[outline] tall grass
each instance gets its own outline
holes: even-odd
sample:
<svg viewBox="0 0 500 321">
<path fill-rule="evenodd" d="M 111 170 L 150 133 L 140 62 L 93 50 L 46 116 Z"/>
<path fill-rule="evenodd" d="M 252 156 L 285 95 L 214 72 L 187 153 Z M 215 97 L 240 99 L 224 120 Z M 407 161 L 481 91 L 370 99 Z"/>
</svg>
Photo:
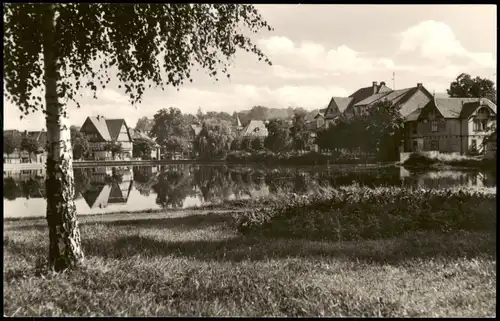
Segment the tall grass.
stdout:
<svg viewBox="0 0 500 321">
<path fill-rule="evenodd" d="M 493 231 L 496 225 L 496 198 L 494 194 L 474 190 L 459 188 L 444 190 L 430 190 L 407 188 L 382 187 L 374 189 L 356 186 L 333 189 L 325 188 L 321 193 L 309 195 L 298 195 L 292 194 L 273 201 L 268 208 L 251 209 L 235 215 L 237 228 L 244 234 L 263 235 L 277 237 L 303 238 L 319 240 L 345 240 L 376 239 L 399 236 L 409 231 L 434 231 L 446 233 L 457 230 L 480 231 Z"/>
</svg>

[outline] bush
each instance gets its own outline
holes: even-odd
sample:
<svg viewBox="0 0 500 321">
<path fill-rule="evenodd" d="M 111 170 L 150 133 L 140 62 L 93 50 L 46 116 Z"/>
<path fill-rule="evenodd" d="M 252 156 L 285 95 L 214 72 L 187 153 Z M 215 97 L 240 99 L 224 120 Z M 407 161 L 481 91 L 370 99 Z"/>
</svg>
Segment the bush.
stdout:
<svg viewBox="0 0 500 321">
<path fill-rule="evenodd" d="M 421 153 L 412 153 L 409 157 L 403 164 L 405 167 L 412 168 L 438 168 L 443 166 L 447 166 L 467 168 L 476 168 L 491 169 L 496 170 L 496 160 L 479 159 L 461 155 L 447 154 L 439 153 L 435 155 L 429 155 Z"/>
<path fill-rule="evenodd" d="M 409 188 L 380 188 L 374 189 L 355 187 L 331 189 L 319 194 L 302 196 L 292 195 L 275 202 L 268 208 L 250 210 L 236 216 L 237 227 L 243 234 L 258 234 L 267 236 L 301 238 L 320 240 L 347 240 L 374 239 L 397 236 L 410 231 L 435 231 L 448 232 L 454 230 L 494 230 L 496 225 L 496 203 L 495 196 L 461 189 L 449 190 L 417 190 Z"/>
</svg>

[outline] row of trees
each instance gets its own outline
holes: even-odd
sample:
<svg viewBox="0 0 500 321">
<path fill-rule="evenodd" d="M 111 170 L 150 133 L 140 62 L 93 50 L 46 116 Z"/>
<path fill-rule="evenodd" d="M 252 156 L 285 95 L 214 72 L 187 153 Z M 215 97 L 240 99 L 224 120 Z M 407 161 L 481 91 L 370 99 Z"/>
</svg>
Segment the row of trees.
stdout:
<svg viewBox="0 0 500 321">
<path fill-rule="evenodd" d="M 4 153 L 11 154 L 15 152 L 27 151 L 30 155 L 38 153 L 39 149 L 44 147 L 40 143 L 34 136 L 26 134 L 22 134 L 16 131 L 8 134 L 4 134 L 3 143 Z M 29 159 L 31 163 L 31 156 Z"/>
</svg>

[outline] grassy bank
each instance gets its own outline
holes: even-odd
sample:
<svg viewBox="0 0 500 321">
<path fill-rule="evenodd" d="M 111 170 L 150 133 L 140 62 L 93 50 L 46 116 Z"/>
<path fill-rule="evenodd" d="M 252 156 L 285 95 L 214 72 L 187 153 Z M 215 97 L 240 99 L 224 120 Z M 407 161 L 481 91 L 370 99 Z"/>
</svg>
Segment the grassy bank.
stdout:
<svg viewBox="0 0 500 321">
<path fill-rule="evenodd" d="M 446 154 L 428 155 L 417 153 L 412 153 L 409 157 L 403 164 L 404 167 L 412 169 L 439 169 L 437 170 L 450 168 L 457 169 L 473 169 L 496 170 L 496 159 L 486 159 L 469 157 L 467 156 Z"/>
<path fill-rule="evenodd" d="M 495 225 L 484 229 L 485 219 L 476 224 L 459 227 L 449 223 L 449 230 L 415 229 L 383 237 L 365 237 L 354 240 L 321 241 L 305 238 L 237 232 L 239 217 L 250 214 L 231 214 L 204 210 L 195 212 L 185 211 L 136 215 L 114 215 L 81 217 L 82 240 L 87 259 L 83 268 L 55 276 L 41 273 L 48 243 L 45 219 L 8 221 L 4 225 L 4 314 L 10 316 L 36 315 L 109 316 L 229 316 L 416 316 L 494 316 L 496 304 Z M 489 198 L 475 194 L 460 203 L 466 211 L 483 204 L 480 210 L 490 213 Z M 437 214 L 458 209 L 442 203 L 428 209 L 428 213 Z M 378 212 L 391 212 L 393 198 L 378 203 Z M 344 211 L 356 216 L 356 207 L 344 205 Z M 297 215 L 284 215 L 298 224 L 303 223 Z M 438 217 L 460 222 L 455 216 L 442 214 Z M 293 206 L 302 210 L 305 202 L 297 199 Z M 303 211 L 301 217 L 319 217 L 314 213 Z M 359 202 L 358 211 L 368 203 Z M 278 208 L 287 209 L 282 202 Z M 327 210 L 334 214 L 337 209 Z"/>
</svg>

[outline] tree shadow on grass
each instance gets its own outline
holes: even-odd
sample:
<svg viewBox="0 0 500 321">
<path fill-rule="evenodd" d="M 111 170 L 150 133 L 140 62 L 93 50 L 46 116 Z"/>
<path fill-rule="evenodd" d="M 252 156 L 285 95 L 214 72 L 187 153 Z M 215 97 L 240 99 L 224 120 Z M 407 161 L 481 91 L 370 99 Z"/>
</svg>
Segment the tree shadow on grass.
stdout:
<svg viewBox="0 0 500 321">
<path fill-rule="evenodd" d="M 89 218 L 79 218 L 79 227 L 102 225 L 110 228 L 117 227 L 133 227 L 143 229 L 164 229 L 174 228 L 179 229 L 206 228 L 212 226 L 230 223 L 233 219 L 230 212 L 216 213 L 218 212 L 210 212 L 202 214 L 195 214 L 170 217 L 166 213 L 155 214 L 159 216 L 142 218 L 140 214 L 128 217 L 107 217 L 104 213 L 102 217 L 87 219 Z M 37 221 L 25 223 L 11 223 L 5 227 L 5 231 L 28 231 L 32 230 L 41 231 L 48 231 L 46 222 L 38 219 Z M 145 217 L 152 214 L 144 214 Z"/>
<path fill-rule="evenodd" d="M 414 259 L 422 259 L 439 257 L 451 259 L 457 258 L 490 257 L 495 257 L 496 236 L 486 233 L 457 232 L 448 235 L 433 233 L 425 233 L 409 234 L 395 239 L 345 242 L 319 242 L 300 240 L 263 238 L 241 236 L 220 240 L 166 241 L 149 236 L 133 235 L 120 237 L 105 246 L 97 240 L 90 240 L 84 241 L 85 252 L 89 255 L 117 259 L 131 257 L 138 255 L 145 257 L 158 257 L 171 256 L 189 258 L 208 261 L 226 261 L 239 262 L 243 260 L 259 261 L 272 259 L 295 258 L 306 258 L 315 259 L 336 257 L 368 263 L 395 264 Z"/>
<path fill-rule="evenodd" d="M 82 241 L 85 255 L 116 259 L 132 257 L 138 255 L 145 257 L 157 257 L 172 256 L 211 261 L 229 261 L 238 262 L 244 260 L 254 261 L 295 257 L 316 259 L 321 258 L 336 257 L 360 261 L 392 264 L 416 258 L 442 257 L 447 258 L 496 256 L 496 233 L 457 231 L 446 234 L 434 232 L 413 232 L 393 239 L 368 240 L 341 242 L 332 241 L 322 242 L 292 239 L 237 235 L 232 224 L 233 217 L 228 213 L 208 213 L 177 217 L 145 218 L 134 218 L 111 221 L 94 222 L 94 224 L 107 226 L 105 230 L 98 232 L 91 237 L 83 237 Z M 14 255 L 21 255 L 27 259 L 40 254 L 46 255 L 46 244 L 26 241 L 5 243 L 6 238 L 4 236 L 4 249 Z M 199 233 L 205 239 L 177 240 L 168 240 L 163 237 L 174 229 L 182 233 L 186 232 L 187 237 L 198 237 L 196 230 L 206 229 L 209 233 Z M 223 233 L 226 237 L 219 237 L 211 232 L 210 228 L 215 226 L 228 228 L 231 233 Z M 123 231 L 124 235 L 120 236 L 121 231 L 106 236 L 106 230 L 119 227 L 130 227 L 135 234 L 130 235 L 130 229 Z M 148 235 L 147 230 L 156 230 L 160 232 Z M 93 229 L 90 224 L 83 224 L 84 228 Z M 145 235 L 140 235 L 140 231 L 146 231 Z"/>
</svg>

